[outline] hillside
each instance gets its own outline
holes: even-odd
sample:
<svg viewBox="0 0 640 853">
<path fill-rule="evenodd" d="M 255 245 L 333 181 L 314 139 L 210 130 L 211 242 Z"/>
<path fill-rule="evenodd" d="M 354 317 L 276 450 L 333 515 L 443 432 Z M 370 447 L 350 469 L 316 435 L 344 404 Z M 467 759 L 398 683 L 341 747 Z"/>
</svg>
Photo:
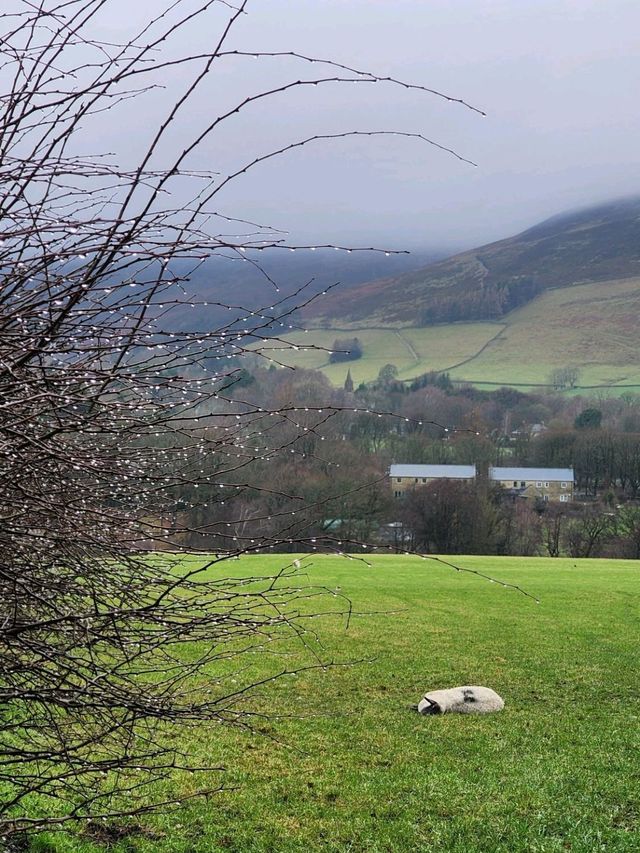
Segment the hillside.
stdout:
<svg viewBox="0 0 640 853">
<path fill-rule="evenodd" d="M 526 305 L 509 313 L 499 322 L 441 324 L 436 326 L 393 328 L 354 327 L 350 330 L 308 328 L 308 333 L 297 332 L 284 336 L 283 343 L 269 342 L 262 350 L 284 364 L 321 370 L 336 385 L 343 384 L 348 368 L 356 384 L 373 381 L 383 365 L 390 363 L 397 365 L 399 378 L 407 380 L 432 370 L 449 372 L 452 379 L 477 384 L 534 386 L 547 384 L 553 370 L 568 366 L 579 368 L 578 390 L 592 387 L 640 392 L 640 355 L 637 344 L 637 320 L 640 315 L 640 278 L 549 289 Z M 347 335 L 358 337 L 362 344 L 363 358 L 346 363 L 329 364 L 329 352 L 334 340 Z"/>
<path fill-rule="evenodd" d="M 578 367 L 579 373 L 578 384 L 583 387 L 596 386 L 640 391 L 640 353 L 638 349 L 637 324 L 640 313 L 640 278 L 589 284 L 550 290 L 529 304 L 505 316 L 503 330 L 483 349 L 450 371 L 452 378 L 477 383 L 489 381 L 502 384 L 529 383 L 545 383 L 554 369 L 566 366 Z"/>
<path fill-rule="evenodd" d="M 426 326 L 445 322 L 498 320 L 551 288 L 559 288 L 588 283 L 613 281 L 640 276 L 640 198 L 622 200 L 556 216 L 516 236 L 456 255 L 418 270 L 361 284 L 342 292 L 334 291 L 308 308 L 305 317 L 309 324 L 324 326 Z"/>
<path fill-rule="evenodd" d="M 329 355 L 334 339 L 346 336 L 338 330 L 310 329 L 305 333 L 298 331 L 290 333 L 278 341 L 271 340 L 260 346 L 261 352 L 283 365 L 321 370 L 334 385 L 342 385 L 349 369 L 356 384 L 374 381 L 383 366 L 392 362 L 398 369 L 398 379 L 409 379 L 430 371 L 446 371 L 459 362 L 474 358 L 503 327 L 497 324 L 479 323 L 425 328 L 390 329 L 357 328 L 348 336 L 357 336 L 362 345 L 363 357 L 355 361 L 336 363 L 329 363 Z"/>
</svg>

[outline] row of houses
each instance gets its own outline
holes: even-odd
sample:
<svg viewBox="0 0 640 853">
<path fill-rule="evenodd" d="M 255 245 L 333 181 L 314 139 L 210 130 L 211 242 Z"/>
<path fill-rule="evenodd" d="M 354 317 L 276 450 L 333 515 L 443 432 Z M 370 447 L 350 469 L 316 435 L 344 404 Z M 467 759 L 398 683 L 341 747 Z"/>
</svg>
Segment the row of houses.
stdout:
<svg viewBox="0 0 640 853">
<path fill-rule="evenodd" d="M 488 480 L 499 484 L 514 496 L 540 500 L 544 502 L 550 501 L 569 502 L 573 499 L 574 479 L 573 468 L 492 467 L 488 468 Z M 394 497 L 402 498 L 407 491 L 434 481 L 443 479 L 466 483 L 473 483 L 478 476 L 476 465 L 395 464 L 390 466 L 389 474 Z"/>
</svg>

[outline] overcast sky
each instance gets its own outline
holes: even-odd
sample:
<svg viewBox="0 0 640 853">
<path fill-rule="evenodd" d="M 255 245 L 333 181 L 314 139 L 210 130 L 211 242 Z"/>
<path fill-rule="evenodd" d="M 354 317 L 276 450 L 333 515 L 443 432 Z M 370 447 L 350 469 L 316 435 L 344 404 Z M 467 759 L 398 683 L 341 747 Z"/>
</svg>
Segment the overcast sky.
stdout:
<svg viewBox="0 0 640 853">
<path fill-rule="evenodd" d="M 228 45 L 247 50 L 297 50 L 429 86 L 481 107 L 487 117 L 429 95 L 386 86 L 329 86 L 283 96 L 247 109 L 201 149 L 191 165 L 225 171 L 271 147 L 315 133 L 381 129 L 420 132 L 477 163 L 477 169 L 416 140 L 395 137 L 344 140 L 315 145 L 259 167 L 230 187 L 223 198 L 226 212 L 290 229 L 294 238 L 330 242 L 382 243 L 395 246 L 466 247 L 507 236 L 565 209 L 640 192 L 640 2 L 636 0 L 253 0 Z M 190 130 L 236 98 L 268 84 L 318 73 L 317 66 L 300 67 L 281 61 L 231 60 L 213 75 L 183 117 Z M 133 151 L 164 102 L 156 97 L 144 108 L 136 106 L 106 135 L 124 132 Z M 113 0 L 103 23 L 111 35 L 132 24 L 132 18 L 164 4 L 157 0 Z M 181 47 L 201 48 L 215 38 L 215 18 L 189 33 Z"/>
</svg>

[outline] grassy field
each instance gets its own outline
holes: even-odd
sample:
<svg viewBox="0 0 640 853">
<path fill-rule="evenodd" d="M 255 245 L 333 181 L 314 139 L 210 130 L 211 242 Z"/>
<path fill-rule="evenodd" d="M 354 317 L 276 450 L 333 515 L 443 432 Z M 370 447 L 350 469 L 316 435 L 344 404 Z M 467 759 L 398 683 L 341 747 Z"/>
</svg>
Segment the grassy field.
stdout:
<svg viewBox="0 0 640 853">
<path fill-rule="evenodd" d="M 459 557 L 459 564 L 520 585 L 540 599 L 540 605 L 513 590 L 412 557 L 373 556 L 371 566 L 337 557 L 316 557 L 306 562 L 310 579 L 349 593 L 358 612 L 347 630 L 341 618 L 322 618 L 315 624 L 325 641 L 327 658 L 361 663 L 284 679 L 255 699 L 256 710 L 292 716 L 260 721 L 258 734 L 202 728 L 188 737 L 194 760 L 222 762 L 229 791 L 167 815 L 144 818 L 143 826 L 110 848 L 118 853 L 188 853 L 292 851 L 429 851 L 433 853 L 480 853 L 632 851 L 640 850 L 640 746 L 638 669 L 640 565 L 629 561 Z M 420 717 L 411 708 L 425 689 L 467 683 L 487 684 L 502 693 L 507 705 L 502 713 L 485 717 Z M 94 853 L 105 848 L 94 841 L 50 836 L 34 849 Z M 249 572 L 283 565 L 286 557 L 252 557 L 237 565 Z M 191 777 L 175 782 L 181 792 L 192 790 Z M 258 673 L 267 670 L 266 660 L 248 661 Z"/>
<path fill-rule="evenodd" d="M 579 385 L 640 392 L 640 358 L 637 345 L 636 325 L 640 310 L 640 278 L 581 285 L 548 291 L 522 308 L 512 312 L 499 323 L 459 323 L 434 327 L 385 329 L 359 328 L 345 332 L 311 329 L 306 333 L 294 333 L 285 339 L 298 348 L 277 353 L 285 364 L 322 370 L 335 385 L 342 385 L 349 367 L 356 383 L 374 380 L 383 364 L 394 363 L 399 369 L 399 378 L 410 379 L 429 370 L 450 371 L 452 378 L 477 384 L 490 383 L 533 386 L 547 383 L 551 372 L 558 367 L 577 366 L 580 370 Z M 304 349 L 311 344 L 330 349 L 335 338 L 355 335 L 363 342 L 363 358 L 348 364 L 330 365 L 327 352 Z"/>
<path fill-rule="evenodd" d="M 580 367 L 580 385 L 599 385 L 640 384 L 640 358 L 637 345 L 636 322 L 640 309 L 640 283 L 638 279 L 583 285 L 549 291 L 522 308 L 506 316 L 506 328 L 482 353 L 451 371 L 452 378 L 476 381 L 531 383 L 545 382 L 554 368 L 570 365 Z"/>
<path fill-rule="evenodd" d="M 307 333 L 297 332 L 284 337 L 288 345 L 298 348 L 279 348 L 275 345 L 274 356 L 285 365 L 321 370 L 334 385 L 343 385 L 349 369 L 355 385 L 376 379 L 381 367 L 389 363 L 397 365 L 399 378 L 408 379 L 432 370 L 443 371 L 460 360 L 471 358 L 504 327 L 499 324 L 475 323 L 461 325 L 459 330 L 453 335 L 449 326 L 419 328 L 387 329 L 358 328 L 346 331 L 318 329 L 310 329 Z M 363 357 L 354 362 L 333 364 L 329 363 L 329 353 L 336 338 L 347 338 L 358 337 L 363 346 Z M 259 348 L 267 354 L 272 346 L 268 343 Z"/>
</svg>

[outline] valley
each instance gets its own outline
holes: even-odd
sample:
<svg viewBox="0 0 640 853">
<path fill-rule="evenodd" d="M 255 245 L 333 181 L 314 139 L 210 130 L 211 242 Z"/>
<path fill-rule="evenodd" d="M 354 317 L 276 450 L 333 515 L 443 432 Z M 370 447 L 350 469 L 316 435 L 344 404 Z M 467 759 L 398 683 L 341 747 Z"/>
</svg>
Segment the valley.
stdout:
<svg viewBox="0 0 640 853">
<path fill-rule="evenodd" d="M 335 386 L 343 385 L 349 368 L 354 385 L 375 381 L 382 366 L 395 365 L 398 380 L 409 381 L 429 371 L 448 372 L 453 380 L 481 386 L 511 385 L 529 389 L 548 385 L 552 372 L 566 368 L 578 370 L 577 380 L 564 391 L 597 390 L 615 393 L 640 390 L 640 360 L 637 343 L 637 327 L 640 309 L 640 198 L 631 198 L 555 216 L 515 236 L 396 275 L 331 290 L 297 312 L 289 334 L 266 343 L 266 354 L 282 365 L 321 370 Z M 357 337 L 362 344 L 362 357 L 352 361 L 331 364 L 330 353 L 336 339 Z"/>
</svg>

